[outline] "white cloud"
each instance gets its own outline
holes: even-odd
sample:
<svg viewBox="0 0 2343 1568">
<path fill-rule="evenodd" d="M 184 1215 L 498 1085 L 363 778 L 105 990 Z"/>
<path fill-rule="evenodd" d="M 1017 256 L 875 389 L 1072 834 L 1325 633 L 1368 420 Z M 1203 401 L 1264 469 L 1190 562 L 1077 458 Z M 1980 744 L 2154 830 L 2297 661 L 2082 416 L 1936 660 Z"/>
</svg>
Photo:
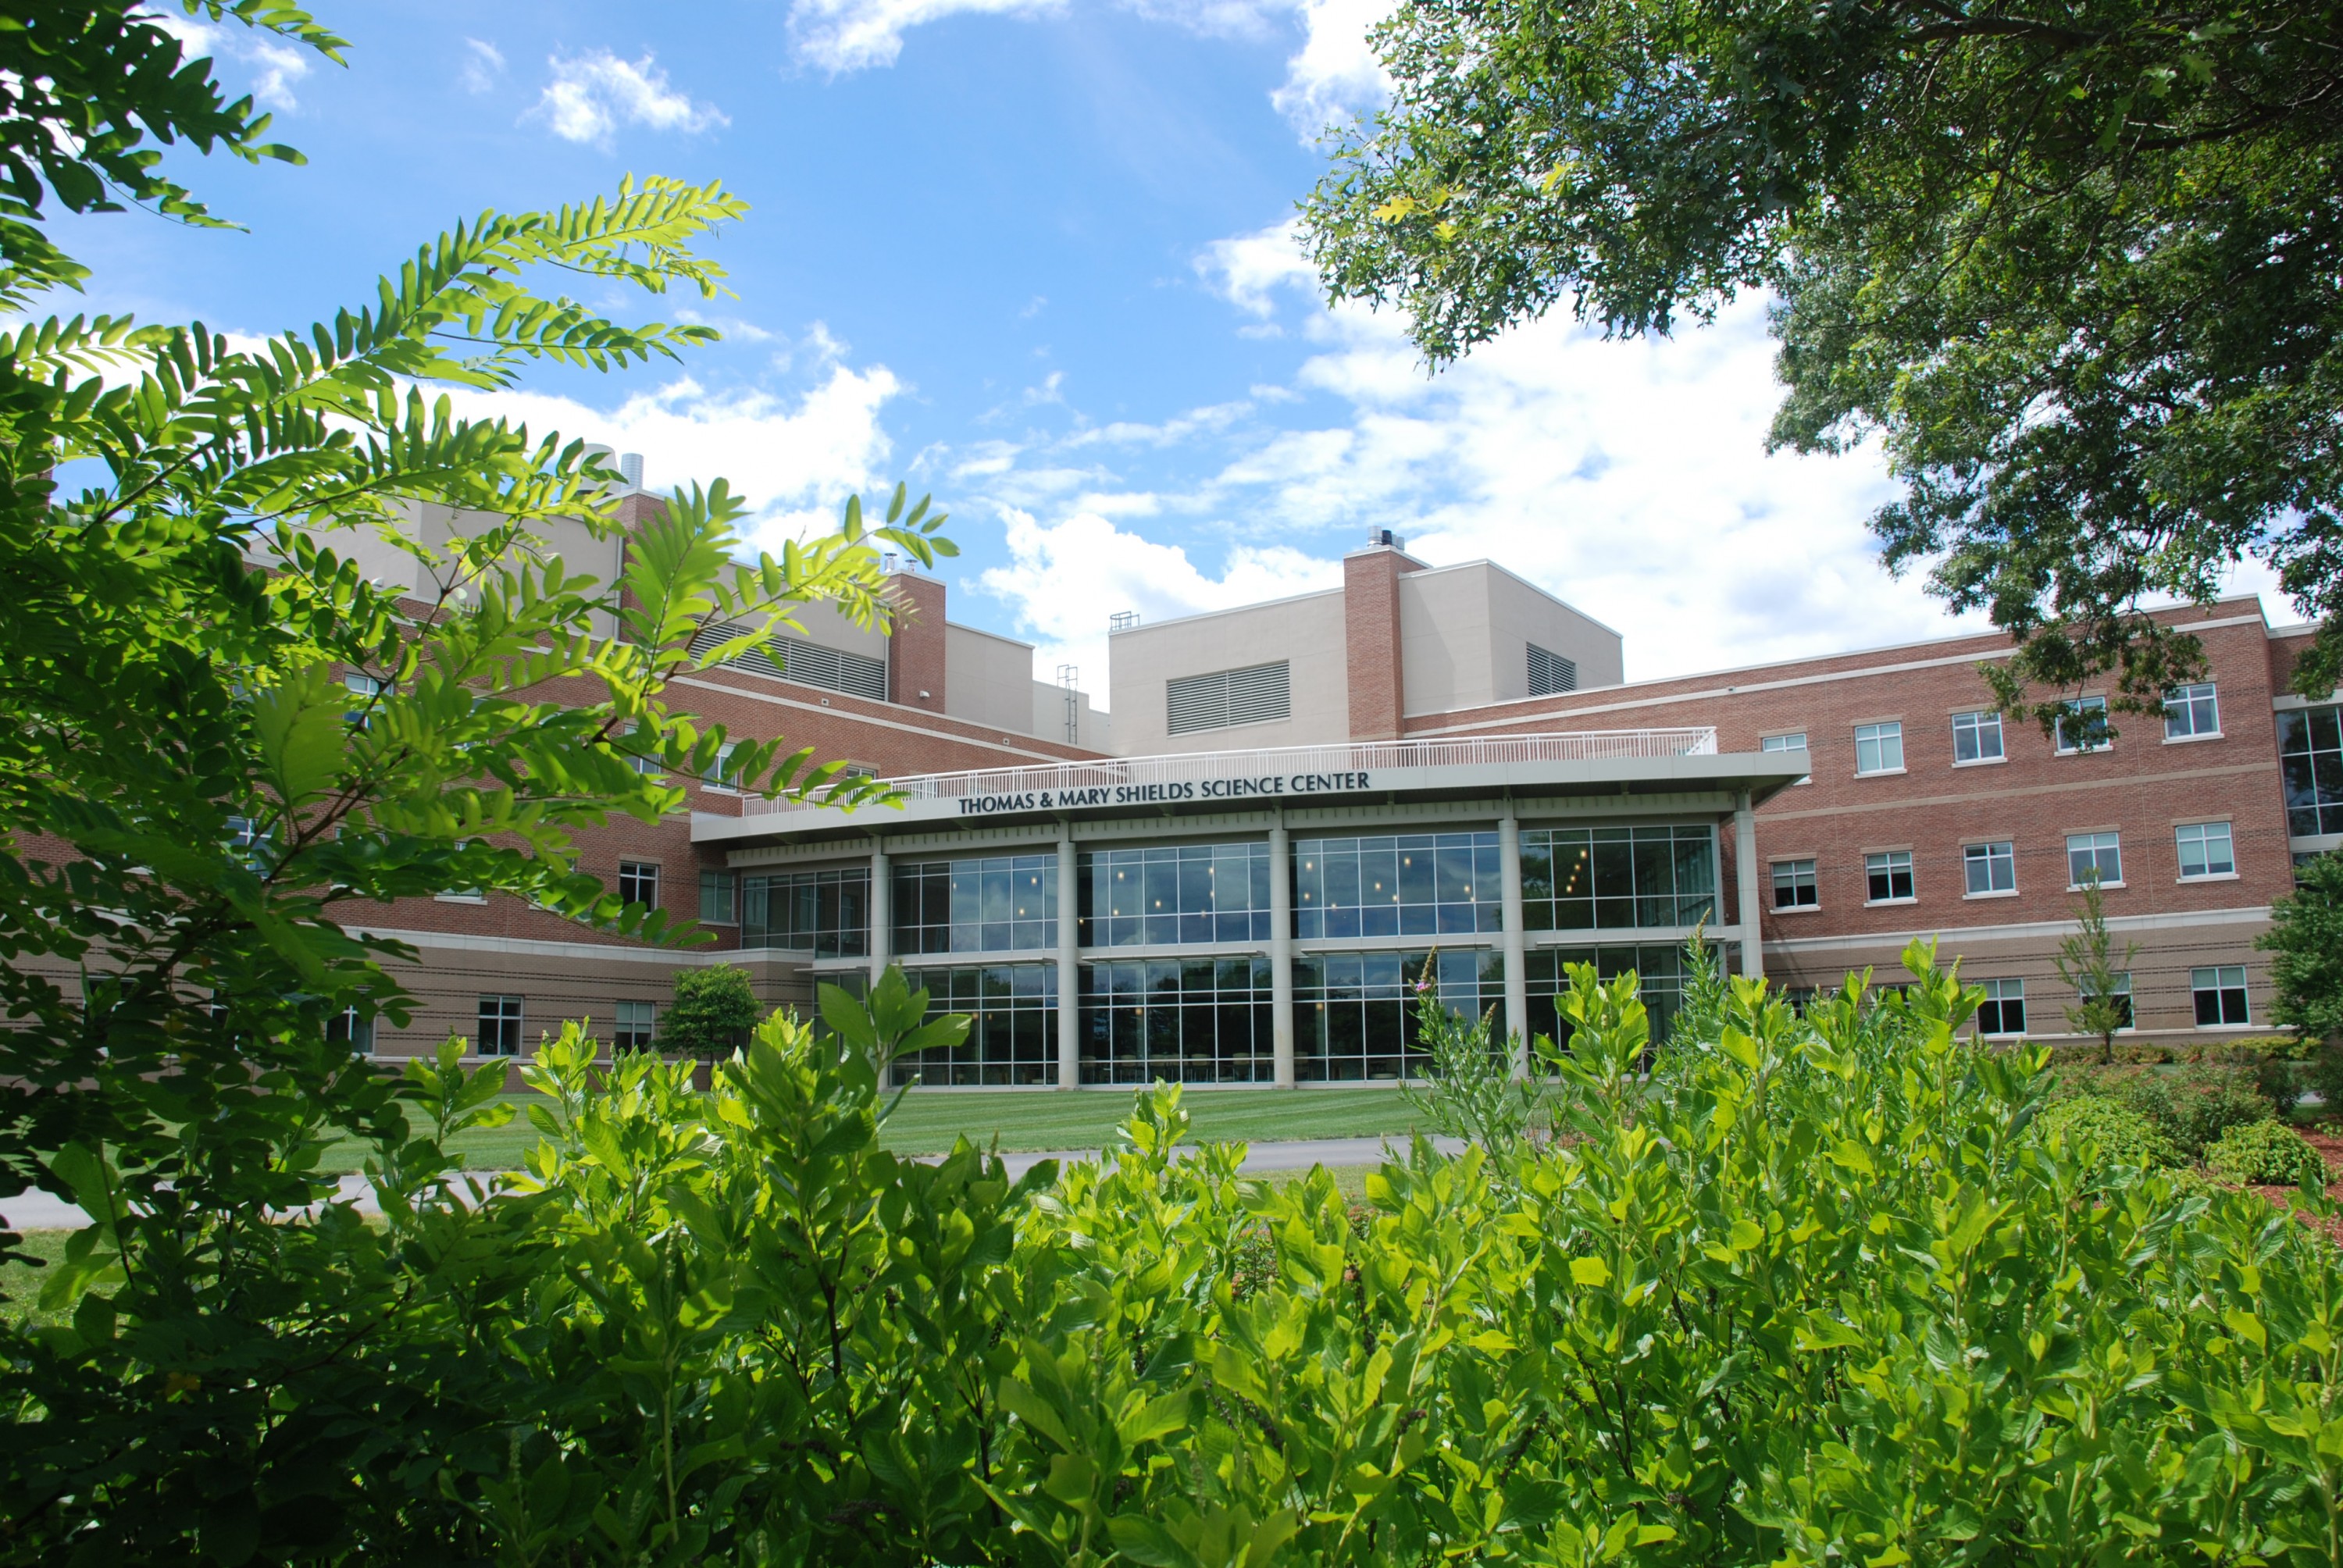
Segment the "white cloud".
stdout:
<svg viewBox="0 0 2343 1568">
<path fill-rule="evenodd" d="M 904 387 L 883 365 L 860 369 L 834 364 L 824 379 L 792 398 L 753 389 L 711 392 L 687 377 L 631 398 L 613 411 L 598 410 L 568 397 L 526 392 L 452 394 L 461 414 L 525 420 L 535 437 L 551 430 L 646 457 L 646 484 L 656 492 L 722 477 L 757 510 L 744 532 L 757 548 L 776 548 L 781 540 L 833 525 L 848 494 L 892 487 L 891 444 L 880 420 L 883 407 Z"/>
<path fill-rule="evenodd" d="M 1906 640 L 1961 628 L 1914 578 L 1893 580 L 1881 569 L 1865 519 L 1894 489 L 1875 451 L 1818 458 L 1765 452 L 1765 431 L 1780 396 L 1760 297 L 1729 307 L 1715 326 L 1667 340 L 1609 341 L 1560 316 L 1510 331 L 1453 367 L 1430 375 L 1393 315 L 1324 307 L 1290 228 L 1283 226 L 1211 246 L 1198 269 L 1250 326 L 1283 322 L 1314 347 L 1286 389 L 1252 387 L 1247 403 L 1205 406 L 1159 422 L 1076 431 L 977 481 L 986 494 L 1036 514 L 1011 519 L 1012 568 L 984 579 L 1037 636 L 1101 643 L 1092 624 L 1118 608 L 1161 615 L 1269 597 L 1337 578 L 1339 558 L 1375 526 L 1406 534 L 1413 552 L 1436 564 L 1486 557 L 1529 578 L 1624 633 L 1629 674 L 1636 679 Z M 1110 445 L 1134 461 L 1169 463 L 1172 472 L 1070 479 L 1065 457 Z M 1153 539 L 1188 538 L 1186 549 L 1118 531 L 1109 518 L 1149 517 Z M 1188 559 L 1199 537 L 1232 540 L 1222 565 Z"/>
<path fill-rule="evenodd" d="M 283 112 L 297 111 L 299 104 L 291 85 L 309 75 L 317 57 L 310 50 L 285 42 L 276 35 L 246 27 L 209 25 L 190 17 L 156 12 L 146 17 L 179 39 L 186 58 L 212 57 L 215 61 L 233 60 L 251 69 L 250 93 L 263 107 Z"/>
<path fill-rule="evenodd" d="M 1066 0 L 795 0 L 789 15 L 789 27 L 799 57 L 834 74 L 892 65 L 900 55 L 906 31 L 955 14 L 970 13 L 1031 17 L 1059 13 Z"/>
<path fill-rule="evenodd" d="M 606 49 L 574 56 L 549 58 L 552 78 L 526 118 L 541 118 L 557 136 L 569 141 L 608 148 L 620 125 L 638 125 L 655 130 L 693 134 L 730 123 L 713 105 L 696 101 L 672 86 L 649 53 L 637 62 L 623 61 Z"/>
<path fill-rule="evenodd" d="M 458 79 L 468 92 L 477 95 L 491 91 L 506 68 L 506 61 L 500 51 L 490 42 L 467 37 L 465 63 Z"/>
<path fill-rule="evenodd" d="M 1341 566 L 1283 546 L 1242 546 L 1231 551 L 1218 577 L 1200 568 L 1182 547 L 1154 542 L 1121 528 L 1095 510 L 1079 510 L 1055 524 L 1044 524 L 1024 510 L 1003 508 L 1010 564 L 985 571 L 979 579 L 983 588 L 1011 606 L 1018 628 L 1038 638 L 1037 669 L 1072 662 L 1082 668 L 1085 688 L 1101 707 L 1107 703 L 1107 618 L 1116 611 L 1135 610 L 1151 621 L 1339 586 Z M 1109 502 L 1119 509 L 1144 512 L 1125 499 Z"/>
<path fill-rule="evenodd" d="M 1306 143 L 1312 141 L 1331 124 L 1371 112 L 1383 103 L 1391 84 L 1369 42 L 1369 31 L 1391 13 L 1393 0 L 1301 0 L 1299 7 L 1305 35 L 1303 45 L 1289 59 L 1287 79 L 1272 95 L 1272 103 L 1295 127 Z"/>
</svg>

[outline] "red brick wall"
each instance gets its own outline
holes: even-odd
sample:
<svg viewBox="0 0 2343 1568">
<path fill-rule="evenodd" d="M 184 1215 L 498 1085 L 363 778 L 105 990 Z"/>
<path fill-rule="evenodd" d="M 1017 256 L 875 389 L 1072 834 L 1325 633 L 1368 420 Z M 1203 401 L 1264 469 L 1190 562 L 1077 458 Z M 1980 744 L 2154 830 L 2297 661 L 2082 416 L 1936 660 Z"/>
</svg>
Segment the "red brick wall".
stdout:
<svg viewBox="0 0 2343 1568">
<path fill-rule="evenodd" d="M 896 704 L 939 715 L 947 712 L 946 586 L 939 580 L 900 572 L 889 579 L 889 591 L 897 612 L 889 647 L 890 695 Z"/>
<path fill-rule="evenodd" d="M 1403 722 L 1404 704 L 1398 579 L 1403 573 L 1422 569 L 1422 565 L 1393 548 L 1379 547 L 1348 556 L 1343 559 L 1346 651 L 1350 738 L 1355 741 L 1399 739 Z"/>
</svg>

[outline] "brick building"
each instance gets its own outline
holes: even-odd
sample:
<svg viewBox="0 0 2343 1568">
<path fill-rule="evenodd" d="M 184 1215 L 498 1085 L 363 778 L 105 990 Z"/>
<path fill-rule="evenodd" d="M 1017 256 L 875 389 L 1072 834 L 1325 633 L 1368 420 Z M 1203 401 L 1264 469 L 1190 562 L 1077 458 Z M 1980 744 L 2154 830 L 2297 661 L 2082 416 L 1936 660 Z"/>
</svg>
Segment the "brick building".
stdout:
<svg viewBox="0 0 2343 1568">
<path fill-rule="evenodd" d="M 581 865 L 626 892 L 700 915 L 719 943 L 687 958 L 598 936 L 513 901 L 423 900 L 386 909 L 367 924 L 417 946 L 419 1017 L 370 1042 L 385 1057 L 422 1050 L 454 1031 L 501 1050 L 576 1015 L 628 1044 L 649 1039 L 679 963 L 739 962 L 769 1003 L 804 1004 L 815 981 L 902 961 L 980 1024 L 959 1059 L 923 1065 L 931 1082 L 1079 1084 L 1158 1075 L 1215 1082 L 1337 1081 L 1403 1073 L 1410 1035 L 1397 979 L 1435 963 L 1443 989 L 1471 988 L 1516 1030 L 1547 1030 L 1564 962 L 1640 968 L 1664 1013 L 1677 982 L 1674 953 L 1697 921 L 1747 970 L 1795 988 L 1827 988 L 1863 968 L 1893 984 L 1908 939 L 1933 935 L 1989 993 L 1988 1030 L 2056 1039 L 2073 998 L 2053 965 L 2085 876 L 2097 874 L 2118 942 L 2137 944 L 2128 989 L 2140 1035 L 2194 1039 L 2268 1027 L 2265 968 L 2252 948 L 2297 857 L 2343 845 L 2343 750 L 2335 708 L 2284 695 L 2289 661 L 2309 633 L 2268 628 L 2252 598 L 2168 613 L 2203 638 L 2210 673 L 2157 719 L 2117 715 L 2110 734 L 2051 738 L 1996 717 L 1976 666 L 2006 654 L 1998 636 L 1961 638 L 1658 681 L 1625 682 L 1619 634 L 1490 562 L 1430 568 L 1385 534 L 1346 559 L 1340 589 L 1114 632 L 1111 726 L 1071 685 L 1034 680 L 1031 647 L 950 623 L 943 583 L 906 572 L 893 580 L 904 616 L 891 638 L 813 618 L 783 658 L 688 679 L 673 699 L 739 734 L 786 737 L 906 786 L 905 811 L 782 810 L 694 781 L 688 816 L 585 836 Z"/>
</svg>

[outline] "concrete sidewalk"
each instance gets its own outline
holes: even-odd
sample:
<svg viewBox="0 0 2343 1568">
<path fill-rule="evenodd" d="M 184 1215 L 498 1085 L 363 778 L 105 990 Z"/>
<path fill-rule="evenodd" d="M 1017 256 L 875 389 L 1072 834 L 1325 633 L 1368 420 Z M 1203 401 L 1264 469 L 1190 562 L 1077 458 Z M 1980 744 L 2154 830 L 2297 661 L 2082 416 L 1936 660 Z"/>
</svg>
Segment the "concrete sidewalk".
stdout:
<svg viewBox="0 0 2343 1568">
<path fill-rule="evenodd" d="M 1254 1142 L 1249 1146 L 1242 1169 L 1250 1172 L 1305 1170 L 1319 1163 L 1332 1167 L 1373 1165 L 1405 1150 L 1403 1138 L 1363 1137 Z M 0 1201 L 0 1227 L 21 1231 L 82 1228 L 90 1221 L 81 1209 L 46 1192 L 31 1191 Z M 1068 1163 L 1101 1158 L 1102 1150 L 1008 1152 L 1001 1156 L 1012 1178 L 1021 1177 L 1044 1159 Z M 374 1193 L 364 1175 L 349 1175 L 338 1179 L 338 1197 L 354 1202 L 361 1213 L 377 1211 Z M 1460 1140 L 1442 1138 L 1434 1141 L 1444 1153 L 1456 1154 L 1465 1147 Z M 465 1172 L 467 1178 L 486 1183 L 498 1172 Z"/>
</svg>

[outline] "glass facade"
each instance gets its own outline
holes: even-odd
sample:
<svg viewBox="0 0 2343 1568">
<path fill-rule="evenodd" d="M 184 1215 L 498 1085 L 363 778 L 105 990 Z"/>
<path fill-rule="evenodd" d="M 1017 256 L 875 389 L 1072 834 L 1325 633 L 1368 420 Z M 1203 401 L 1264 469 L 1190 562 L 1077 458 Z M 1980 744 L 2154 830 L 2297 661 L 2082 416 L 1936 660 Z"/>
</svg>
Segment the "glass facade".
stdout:
<svg viewBox="0 0 2343 1568">
<path fill-rule="evenodd" d="M 1656 945 L 1537 948 L 1528 951 L 1524 968 L 1530 1038 L 1544 1036 L 1566 1044 L 1569 1030 L 1559 1015 L 1554 998 L 1570 989 L 1566 966 L 1574 963 L 1593 963 L 1599 977 L 1607 980 L 1633 970 L 1639 977 L 1639 995 L 1647 1009 L 1652 1043 L 1663 1044 L 1683 1000 L 1685 979 L 1684 951 L 1676 946 Z"/>
<path fill-rule="evenodd" d="M 1057 866 L 1054 853 L 898 864 L 890 882 L 893 951 L 905 955 L 1054 950 L 1057 944 Z"/>
<path fill-rule="evenodd" d="M 2277 714 L 2283 786 L 2290 835 L 2298 839 L 2343 833 L 2343 709 L 2326 707 Z"/>
<path fill-rule="evenodd" d="M 1712 833 L 1706 827 L 1664 826 L 1531 830 L 1522 833 L 1524 928 L 1530 931 L 1688 927 L 1714 917 L 1716 905 L 1715 855 Z"/>
<path fill-rule="evenodd" d="M 1054 964 L 1024 964 L 917 968 L 906 971 L 914 990 L 923 987 L 930 991 L 930 1018 L 957 1011 L 970 1016 L 970 1031 L 960 1045 L 907 1054 L 894 1062 L 891 1075 L 898 1085 L 916 1080 L 930 1087 L 1010 1086 L 1048 1087 L 1057 1082 L 1057 988 Z"/>
<path fill-rule="evenodd" d="M 1292 847 L 1296 935 L 1302 940 L 1496 933 L 1503 928 L 1498 835 L 1493 831 L 1296 840 Z"/>
<path fill-rule="evenodd" d="M 1084 948 L 1265 941 L 1271 937 L 1272 863 L 1266 842 L 1169 846 L 1087 852 L 1080 855 L 1079 940 Z"/>
<path fill-rule="evenodd" d="M 1426 977 L 1427 961 L 1440 997 L 1454 1010 L 1483 1011 L 1503 1002 L 1502 956 L 1493 951 L 1358 952 L 1296 956 L 1294 965 L 1296 1078 L 1301 1082 L 1392 1081 L 1419 1070 L 1422 1060 L 1414 986 Z"/>
<path fill-rule="evenodd" d="M 1161 1079 L 1177 1082 L 1269 1082 L 1273 1081 L 1271 960 L 1262 956 L 1226 957 L 1105 961 L 1082 966 L 1081 1081 L 1086 1083 L 1139 1084 Z"/>
<path fill-rule="evenodd" d="M 860 867 L 745 877 L 741 886 L 741 947 L 805 950 L 819 958 L 867 956 L 869 952 L 869 870 Z"/>
</svg>

